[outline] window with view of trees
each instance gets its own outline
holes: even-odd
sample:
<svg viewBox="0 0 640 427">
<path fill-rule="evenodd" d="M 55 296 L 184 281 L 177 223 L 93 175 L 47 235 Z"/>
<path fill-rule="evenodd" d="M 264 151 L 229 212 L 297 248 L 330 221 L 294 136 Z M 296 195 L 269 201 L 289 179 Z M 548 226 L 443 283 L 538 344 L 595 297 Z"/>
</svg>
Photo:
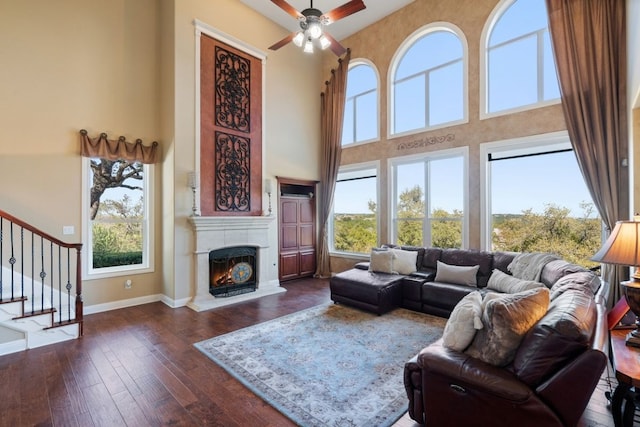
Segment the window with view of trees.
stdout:
<svg viewBox="0 0 640 427">
<path fill-rule="evenodd" d="M 137 270 L 150 268 L 149 246 L 150 242 L 150 231 L 148 202 L 149 198 L 149 178 L 151 166 L 136 162 L 120 160 L 113 161 L 99 158 L 85 158 L 85 168 L 86 220 L 87 252 L 86 261 L 87 265 L 86 274 L 91 275 L 115 275 Z"/>
<path fill-rule="evenodd" d="M 368 254 L 372 248 L 378 245 L 377 195 L 377 164 L 367 164 L 341 169 L 338 175 L 334 197 L 333 210 L 330 223 L 332 242 L 332 250 L 338 252 Z"/>
<path fill-rule="evenodd" d="M 485 235 L 490 249 L 503 251 L 552 252 L 571 262 L 587 267 L 598 265 L 589 259 L 601 246 L 602 224 L 583 179 L 567 136 L 551 136 L 529 140 L 487 144 L 481 149 L 486 160 L 488 221 Z"/>
<path fill-rule="evenodd" d="M 373 66 L 361 60 L 356 60 L 351 63 L 348 72 L 344 118 L 343 124 L 342 143 L 343 146 L 355 143 L 376 140 L 378 136 L 378 81 L 377 74 Z"/>
<path fill-rule="evenodd" d="M 395 161 L 393 165 L 394 192 L 393 217 L 393 234 L 395 243 L 414 246 L 428 246 L 444 248 L 460 248 L 466 246 L 466 220 L 465 216 L 466 184 L 466 148 L 411 159 Z"/>
<path fill-rule="evenodd" d="M 438 26 L 424 28 L 408 39 L 405 47 L 400 48 L 397 61 L 392 67 L 391 101 L 391 134 L 399 134 L 453 124 L 466 120 L 466 49 L 463 44 L 462 37 L 452 28 Z"/>
<path fill-rule="evenodd" d="M 497 9 L 497 15 L 489 29 L 486 39 L 486 65 L 483 71 L 487 73 L 486 84 L 486 113 L 490 114 L 525 108 L 532 108 L 552 101 L 559 100 L 560 94 L 548 27 L 546 5 L 545 0 L 504 0 Z"/>
</svg>

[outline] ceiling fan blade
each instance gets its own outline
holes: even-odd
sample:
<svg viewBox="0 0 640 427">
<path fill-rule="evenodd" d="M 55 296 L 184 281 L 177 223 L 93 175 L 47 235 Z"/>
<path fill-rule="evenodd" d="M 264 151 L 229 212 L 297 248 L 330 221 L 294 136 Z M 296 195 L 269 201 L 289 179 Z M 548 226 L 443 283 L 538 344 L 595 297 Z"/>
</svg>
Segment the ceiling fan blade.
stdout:
<svg viewBox="0 0 640 427">
<path fill-rule="evenodd" d="M 274 51 L 279 49 L 287 44 L 292 41 L 296 34 L 295 32 L 290 34 L 281 40 L 277 42 L 267 49 L 274 50 Z"/>
<path fill-rule="evenodd" d="M 331 23 L 355 13 L 360 11 L 366 8 L 366 6 L 362 0 L 352 0 L 322 15 L 321 19 L 325 20 L 327 25 L 331 24 Z"/>
<path fill-rule="evenodd" d="M 347 49 L 342 46 L 338 41 L 327 32 L 325 31 L 323 35 L 332 43 L 329 47 L 336 56 L 340 56 L 344 54 L 345 53 Z"/>
<path fill-rule="evenodd" d="M 284 0 L 271 0 L 272 2 L 273 3 L 289 14 L 296 19 L 303 18 L 304 18 L 304 15 L 303 15 L 286 1 Z"/>
</svg>

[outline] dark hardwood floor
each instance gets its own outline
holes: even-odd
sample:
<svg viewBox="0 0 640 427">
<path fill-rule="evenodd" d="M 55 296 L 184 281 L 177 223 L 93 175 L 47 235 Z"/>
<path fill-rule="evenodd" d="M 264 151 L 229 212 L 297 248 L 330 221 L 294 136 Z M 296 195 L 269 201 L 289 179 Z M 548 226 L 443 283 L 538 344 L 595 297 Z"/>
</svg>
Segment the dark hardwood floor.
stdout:
<svg viewBox="0 0 640 427">
<path fill-rule="evenodd" d="M 283 284 L 288 292 L 205 312 L 197 313 L 187 308 L 171 309 L 160 302 L 85 316 L 85 337 L 77 340 L 0 357 L 0 426 L 153 426 L 164 425 L 187 426 L 293 426 L 289 420 L 252 393 L 191 345 L 199 341 L 330 301 L 327 280 L 302 279 Z M 603 378 L 579 426 L 613 426 L 603 393 L 609 388 Z M 417 426 L 406 415 L 395 426 Z"/>
</svg>

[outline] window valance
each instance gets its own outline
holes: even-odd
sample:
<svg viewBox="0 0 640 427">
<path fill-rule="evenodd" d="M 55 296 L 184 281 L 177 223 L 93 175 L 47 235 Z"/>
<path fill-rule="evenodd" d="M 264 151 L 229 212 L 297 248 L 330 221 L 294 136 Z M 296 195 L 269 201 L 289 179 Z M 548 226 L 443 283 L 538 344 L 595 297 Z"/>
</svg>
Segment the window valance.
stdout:
<svg viewBox="0 0 640 427">
<path fill-rule="evenodd" d="M 87 131 L 83 129 L 80 130 L 81 138 L 81 156 L 86 157 L 102 158 L 109 160 L 115 160 L 138 161 L 147 164 L 159 163 L 160 159 L 158 152 L 159 144 L 155 141 L 149 146 L 144 146 L 141 139 L 137 139 L 135 143 L 127 142 L 124 136 L 120 136 L 117 140 L 109 140 L 106 133 L 101 133 L 99 137 L 93 139 L 89 137 Z"/>
</svg>

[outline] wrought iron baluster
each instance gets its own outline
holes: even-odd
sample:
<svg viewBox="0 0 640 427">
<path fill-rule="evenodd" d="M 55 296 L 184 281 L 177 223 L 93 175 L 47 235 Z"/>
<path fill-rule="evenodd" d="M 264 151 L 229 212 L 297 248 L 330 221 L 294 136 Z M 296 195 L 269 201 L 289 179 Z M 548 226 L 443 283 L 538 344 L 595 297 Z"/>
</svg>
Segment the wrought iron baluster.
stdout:
<svg viewBox="0 0 640 427">
<path fill-rule="evenodd" d="M 14 255 L 14 239 L 13 222 L 10 222 L 10 234 L 11 252 L 11 256 L 9 260 L 9 262 L 11 266 L 11 300 L 15 299 L 14 298 L 14 265 L 16 261 Z"/>
<path fill-rule="evenodd" d="M 20 259 L 21 269 L 21 288 L 20 297 L 24 297 L 24 282 L 25 278 L 24 263 L 24 227 L 20 227 L 20 244 L 21 246 L 20 251 L 21 261 Z"/>
<path fill-rule="evenodd" d="M 62 266 L 61 251 L 61 247 L 58 245 L 58 298 L 59 300 L 57 308 L 59 313 L 59 320 L 61 323 L 62 319 L 62 308 L 61 304 L 62 286 Z M 52 309 L 53 307 L 53 302 L 52 304 Z"/>
<path fill-rule="evenodd" d="M 41 308 L 43 311 L 44 307 L 44 293 L 45 283 L 46 273 L 45 268 L 44 247 L 44 239 L 42 235 L 41 237 L 41 270 L 40 274 L 41 284 Z"/>
<path fill-rule="evenodd" d="M 32 231 L 31 236 L 31 308 L 32 312 L 36 311 L 35 310 L 34 306 L 35 304 L 35 256 L 34 252 L 35 248 L 34 238 L 34 234 Z"/>
<path fill-rule="evenodd" d="M 67 248 L 67 283 L 66 287 L 67 291 L 67 301 L 68 305 L 67 316 L 67 320 L 71 320 L 71 294 L 70 292 L 72 287 L 70 279 L 70 273 L 71 275 L 70 266 L 70 248 Z"/>
<path fill-rule="evenodd" d="M 53 255 L 54 253 L 53 242 L 50 242 L 50 265 L 51 277 L 52 275 L 50 282 L 50 304 L 52 309 L 54 305 L 54 289 L 55 285 L 54 280 L 54 270 Z"/>
</svg>

